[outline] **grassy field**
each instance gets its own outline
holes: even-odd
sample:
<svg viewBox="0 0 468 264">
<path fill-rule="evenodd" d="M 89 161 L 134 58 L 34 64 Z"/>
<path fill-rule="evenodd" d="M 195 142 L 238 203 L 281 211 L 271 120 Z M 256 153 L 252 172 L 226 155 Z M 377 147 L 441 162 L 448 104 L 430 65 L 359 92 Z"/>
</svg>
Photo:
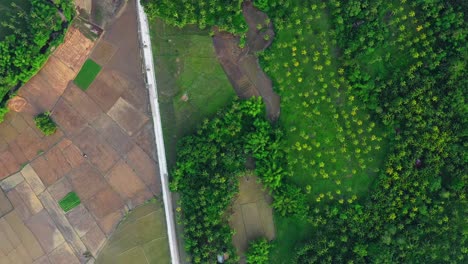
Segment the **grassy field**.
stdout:
<svg viewBox="0 0 468 264">
<path fill-rule="evenodd" d="M 16 9 L 20 8 L 26 11 L 29 9 L 29 0 L 0 0 L 0 23 L 5 22 L 7 22 L 8 14 L 12 14 L 17 12 Z M 0 41 L 2 41 L 4 37 L 5 36 L 13 32 L 12 28 L 5 27 L 0 24 Z M 23 21 L 20 21 L 20 18 L 18 18 L 20 25 L 24 25 Z M 16 8 L 10 4 L 15 3 L 18 7 Z"/>
<path fill-rule="evenodd" d="M 282 30 L 278 30 L 273 46 L 262 57 L 264 68 L 269 76 L 273 79 L 276 89 L 281 97 L 281 109 L 280 124 L 285 130 L 284 148 L 288 154 L 288 160 L 292 168 L 292 176 L 286 180 L 302 187 L 307 194 L 311 210 L 320 210 L 325 203 L 352 204 L 358 199 L 366 196 L 382 166 L 388 146 L 387 134 L 382 125 L 369 114 L 365 104 L 353 96 L 352 90 L 337 59 L 339 52 L 332 43 L 330 33 L 330 20 L 324 3 L 318 2 L 303 12 L 293 12 L 293 17 L 289 17 Z M 288 263 L 295 248 L 309 239 L 314 230 L 311 224 L 305 220 L 291 219 L 276 216 L 277 239 L 271 257 L 272 263 Z"/>
<path fill-rule="evenodd" d="M 308 241 L 313 233 L 313 227 L 305 220 L 290 218 L 282 217 L 276 214 L 275 213 L 274 220 L 276 231 L 276 237 L 274 241 L 274 245 L 271 251 L 270 256 L 270 260 L 272 264 L 289 264 L 293 253 L 296 249 L 296 247 Z"/>
<path fill-rule="evenodd" d="M 74 81 L 74 82 L 77 86 L 83 90 L 87 90 L 101 70 L 102 67 L 92 60 L 88 59 L 83 65 L 80 71 L 76 77 Z"/>
<path fill-rule="evenodd" d="M 293 176 L 290 180 L 306 189 L 311 202 L 316 204 L 325 200 L 365 195 L 381 166 L 386 147 L 385 133 L 379 123 L 373 119 L 367 111 L 365 105 L 351 94 L 352 87 L 348 84 L 334 54 L 334 49 L 327 34 L 330 26 L 326 11 L 318 8 L 311 14 L 315 17 L 313 30 L 306 30 L 307 26 L 303 26 L 302 36 L 298 39 L 295 30 L 283 30 L 278 32 L 277 38 L 271 52 L 274 56 L 265 55 L 266 61 L 280 67 L 269 67 L 268 73 L 273 79 L 282 99 L 282 110 L 280 121 L 286 131 L 285 146 L 289 154 L 290 163 L 293 167 Z M 297 15 L 299 20 L 307 18 Z"/>
<path fill-rule="evenodd" d="M 97 258 L 96 264 L 124 264 L 128 263 L 143 264 L 163 264 L 170 263 L 170 259 L 169 248 L 165 223 L 164 211 L 159 201 L 153 201 L 137 208 L 130 212 L 117 228 L 106 244 Z"/>
<path fill-rule="evenodd" d="M 151 22 L 154 61 L 156 68 L 156 74 L 163 125 L 169 164 L 173 164 L 175 160 L 175 147 L 179 138 L 194 132 L 203 119 L 211 117 L 222 107 L 232 100 L 235 95 L 234 91 L 216 57 L 211 38 L 206 31 L 201 31 L 193 27 L 187 27 L 180 29 L 169 26 L 158 20 Z"/>
<path fill-rule="evenodd" d="M 62 211 L 67 212 L 71 210 L 77 206 L 81 203 L 80 199 L 75 192 L 70 192 L 63 198 L 59 201 L 59 206 L 64 210 Z"/>
</svg>

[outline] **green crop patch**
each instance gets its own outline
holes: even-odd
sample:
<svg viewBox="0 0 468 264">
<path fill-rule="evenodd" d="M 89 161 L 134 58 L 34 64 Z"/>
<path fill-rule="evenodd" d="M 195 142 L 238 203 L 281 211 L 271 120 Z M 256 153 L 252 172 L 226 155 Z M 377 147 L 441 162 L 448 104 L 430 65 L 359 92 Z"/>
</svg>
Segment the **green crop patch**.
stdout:
<svg viewBox="0 0 468 264">
<path fill-rule="evenodd" d="M 96 77 L 98 75 L 102 68 L 99 64 L 90 59 L 88 59 L 84 64 L 75 79 L 74 82 L 77 86 L 83 90 L 87 90 Z"/>
<path fill-rule="evenodd" d="M 62 208 L 64 212 L 67 212 L 79 205 L 81 202 L 79 197 L 78 196 L 75 192 L 70 192 L 63 198 L 59 201 L 59 204 L 61 208 Z"/>
</svg>

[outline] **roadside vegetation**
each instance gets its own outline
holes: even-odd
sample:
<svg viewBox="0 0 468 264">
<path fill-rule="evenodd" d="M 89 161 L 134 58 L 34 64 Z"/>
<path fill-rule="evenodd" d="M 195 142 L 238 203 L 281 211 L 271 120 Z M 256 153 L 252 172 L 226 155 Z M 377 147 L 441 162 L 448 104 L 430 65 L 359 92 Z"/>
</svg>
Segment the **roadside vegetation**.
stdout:
<svg viewBox="0 0 468 264">
<path fill-rule="evenodd" d="M 161 0 L 143 0 L 142 3 L 145 7 L 145 12 L 149 14 L 153 18 L 157 16 L 163 18 L 167 24 L 181 28 L 188 25 L 195 25 L 202 29 L 208 29 L 215 25 L 219 27 L 221 31 L 226 31 L 235 34 L 246 33 L 248 28 L 242 13 L 241 7 L 243 0 L 223 1 L 225 0 L 199 1 L 183 1 Z"/>
<path fill-rule="evenodd" d="M 150 20 L 153 53 L 158 83 L 159 100 L 162 117 L 162 123 L 168 160 L 171 166 L 175 164 L 176 146 L 178 141 L 184 136 L 194 133 L 199 125 L 204 119 L 213 117 L 220 109 L 230 103 L 233 99 L 235 94 L 227 78 L 216 57 L 211 38 L 207 30 L 201 30 L 195 26 L 187 26 L 181 29 L 170 25 L 159 19 Z"/>
<path fill-rule="evenodd" d="M 46 61 L 52 50 L 58 46 L 63 40 L 66 31 L 70 22 L 74 16 L 74 2 L 70 0 L 53 1 L 41 0 L 22 1 L 0 0 L 0 108 L 6 109 L 6 102 L 9 98 L 8 93 L 13 91 L 18 88 L 36 74 Z"/>
<path fill-rule="evenodd" d="M 234 129 L 229 137 L 208 133 L 210 125 L 218 131 L 229 130 L 232 123 L 243 115 L 239 112 L 232 112 L 229 122 L 219 120 L 203 123 L 205 131 L 183 139 L 178 152 L 179 162 L 173 175 L 173 184 L 185 188 L 174 188 L 187 199 L 181 213 L 189 227 L 200 227 L 204 230 L 188 236 L 186 242 L 191 256 L 202 262 L 213 257 L 229 240 L 222 240 L 211 248 L 206 248 L 206 233 L 229 236 L 229 232 L 222 223 L 223 212 L 235 192 L 235 170 L 226 170 L 220 162 L 225 158 L 224 147 L 244 149 L 243 155 L 251 154 L 256 162 L 256 173 L 273 194 L 278 234 L 270 253 L 270 263 L 331 263 L 412 263 L 416 262 L 439 263 L 461 263 L 466 261 L 466 194 L 467 170 L 466 149 L 467 119 L 466 100 L 468 83 L 467 64 L 468 58 L 466 12 L 456 1 L 371 1 L 361 0 L 339 1 L 261 0 L 253 3 L 268 14 L 275 29 L 275 40 L 270 48 L 258 54 L 263 68 L 273 81 L 276 90 L 281 97 L 281 116 L 276 128 L 264 125 L 271 138 L 263 137 L 254 123 L 243 123 L 242 129 L 253 132 L 245 139 Z M 245 34 L 244 23 L 239 18 L 241 3 L 222 4 L 218 1 L 189 1 L 175 3 L 163 0 L 146 0 L 145 4 L 150 16 L 159 17 L 176 26 L 195 24 L 201 27 L 221 25 L 224 30 L 241 36 Z M 225 196 L 210 195 L 210 200 L 202 198 L 208 185 L 211 191 L 225 190 Z M 200 212 L 213 212 L 212 222 L 221 226 L 203 226 L 205 214 Z M 246 147 L 244 140 L 259 139 L 252 148 Z M 263 146 L 263 155 L 256 155 L 256 146 Z M 219 154 L 194 155 L 201 150 Z M 222 179 L 230 175 L 228 179 L 211 182 L 201 179 Z"/>
</svg>

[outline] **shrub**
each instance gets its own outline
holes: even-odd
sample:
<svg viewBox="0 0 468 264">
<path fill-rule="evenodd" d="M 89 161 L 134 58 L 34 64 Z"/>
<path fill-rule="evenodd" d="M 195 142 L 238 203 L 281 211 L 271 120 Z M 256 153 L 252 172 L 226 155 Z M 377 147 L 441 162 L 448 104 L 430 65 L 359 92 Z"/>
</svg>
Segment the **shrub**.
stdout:
<svg viewBox="0 0 468 264">
<path fill-rule="evenodd" d="M 6 106 L 4 107 L 0 107 L 0 122 L 1 124 L 4 120 L 4 118 L 9 111 L 9 110 Z"/>
<path fill-rule="evenodd" d="M 210 1 L 200 0 L 181 1 L 165 0 L 143 0 L 141 2 L 150 19 L 153 19 L 159 17 L 165 20 L 165 22 L 173 26 L 176 26 L 181 28 L 189 24 L 196 24 L 201 30 L 213 26 L 217 26 L 222 31 L 226 31 L 231 33 L 240 35 L 245 34 L 248 28 L 247 24 L 242 14 L 241 1 L 236 1 L 214 0 Z"/>
<path fill-rule="evenodd" d="M 268 0 L 255 0 L 253 4 L 254 4 L 254 6 L 263 11 L 268 11 L 269 7 Z"/>
<path fill-rule="evenodd" d="M 246 260 L 248 264 L 264 264 L 269 263 L 269 253 L 272 245 L 268 243 L 268 241 L 264 238 L 257 240 L 250 243 L 249 248 L 246 255 Z"/>
<path fill-rule="evenodd" d="M 36 116 L 34 119 L 36 125 L 38 129 L 42 131 L 44 135 L 48 136 L 53 134 L 57 131 L 57 127 L 55 123 L 50 116 L 50 112 L 46 112 Z"/>
<path fill-rule="evenodd" d="M 301 189 L 293 185 L 289 184 L 283 184 L 274 195 L 274 199 L 273 206 L 276 211 L 283 216 L 293 216 L 303 218 L 307 216 L 309 207 L 308 207 L 305 194 L 301 190 Z"/>
</svg>

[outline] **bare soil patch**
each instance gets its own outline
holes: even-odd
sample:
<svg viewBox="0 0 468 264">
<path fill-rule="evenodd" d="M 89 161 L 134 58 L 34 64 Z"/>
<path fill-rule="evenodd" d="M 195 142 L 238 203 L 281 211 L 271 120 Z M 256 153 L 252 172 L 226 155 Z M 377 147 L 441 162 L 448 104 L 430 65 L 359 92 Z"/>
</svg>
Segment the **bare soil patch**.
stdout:
<svg viewBox="0 0 468 264">
<path fill-rule="evenodd" d="M 243 6 L 243 14 L 246 21 L 248 25 L 249 29 L 247 33 L 247 42 L 250 52 L 255 52 L 263 50 L 270 46 L 273 41 L 275 34 L 273 29 L 273 25 L 268 16 L 263 12 L 259 10 L 254 7 L 251 1 L 246 1 Z"/>
<path fill-rule="evenodd" d="M 107 63 L 117 50 L 117 48 L 109 42 L 102 40 L 97 45 L 94 49 L 93 53 L 91 54 L 91 58 L 101 65 L 105 65 Z"/>
<path fill-rule="evenodd" d="M 274 38 L 274 33 L 272 24 L 269 20 L 268 16 L 254 7 L 250 1 L 246 1 L 243 5 L 243 13 L 249 27 L 247 35 L 247 42 L 244 48 L 239 48 L 239 37 L 233 35 L 229 33 L 219 31 L 216 27 L 214 29 L 215 33 L 213 40 L 218 59 L 227 75 L 237 94 L 241 98 L 248 98 L 254 96 L 261 96 L 265 103 L 268 118 L 272 121 L 278 120 L 280 112 L 280 97 L 273 91 L 272 82 L 260 67 L 258 59 L 254 53 L 263 50 L 271 44 Z"/>
<path fill-rule="evenodd" d="M 92 0 L 91 9 L 91 21 L 96 24 L 103 28 L 110 24 L 116 16 L 118 16 L 120 9 L 125 5 L 126 1 L 122 0 Z"/>
<path fill-rule="evenodd" d="M 237 253 L 240 257 L 240 263 L 245 263 L 245 252 L 247 251 L 249 243 L 250 242 L 256 239 L 264 237 L 268 240 L 273 240 L 275 237 L 275 232 L 273 218 L 273 211 L 271 206 L 272 198 L 259 182 L 257 176 L 247 175 L 240 179 L 239 189 L 239 193 L 234 202 L 232 208 L 232 214 L 229 223 L 232 229 L 237 231 L 232 237 L 233 243 L 237 250 Z"/>
<path fill-rule="evenodd" d="M 72 26 L 65 37 L 64 43 L 58 47 L 53 56 L 61 60 L 67 67 L 72 69 L 75 74 L 79 71 L 82 65 L 88 56 L 94 44 L 93 42 L 80 32 L 80 30 Z M 58 67 L 54 64 L 49 63 L 45 65 L 53 69 Z M 68 81 L 71 78 L 67 78 Z"/>
</svg>

